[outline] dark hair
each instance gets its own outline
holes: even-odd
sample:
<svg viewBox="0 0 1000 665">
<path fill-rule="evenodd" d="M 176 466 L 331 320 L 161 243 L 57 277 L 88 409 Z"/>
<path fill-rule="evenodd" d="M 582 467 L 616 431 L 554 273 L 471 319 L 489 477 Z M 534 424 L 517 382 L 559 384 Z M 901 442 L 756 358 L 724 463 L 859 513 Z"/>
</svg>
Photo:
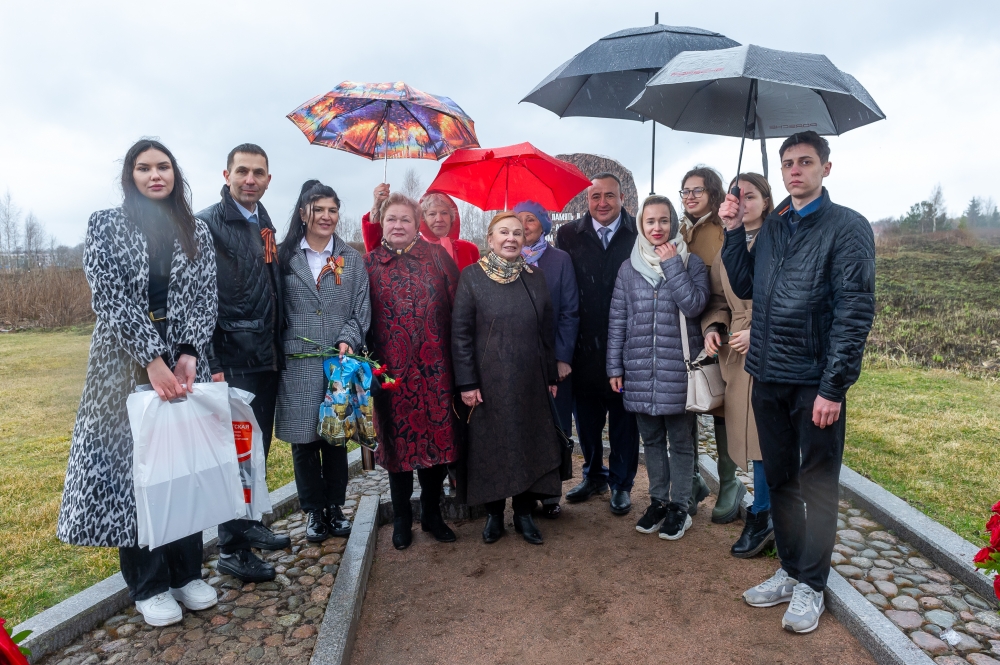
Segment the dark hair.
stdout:
<svg viewBox="0 0 1000 665">
<path fill-rule="evenodd" d="M 640 207 L 639 214 L 637 217 L 637 223 L 642 234 L 642 218 L 645 208 L 651 205 L 667 205 L 670 216 L 670 234 L 668 239 L 672 239 L 676 236 L 679 229 L 679 219 L 676 211 L 672 203 L 668 197 L 660 195 L 650 195 L 645 199 Z"/>
<path fill-rule="evenodd" d="M 591 178 L 591 181 L 603 179 L 613 179 L 618 185 L 620 191 L 622 184 L 620 178 L 613 174 L 609 172 L 602 172 L 595 175 Z"/>
<path fill-rule="evenodd" d="M 127 218 L 138 227 L 146 232 L 144 221 L 151 221 L 150 217 L 161 215 L 173 223 L 182 248 L 189 259 L 194 259 L 198 253 L 198 244 L 196 238 L 196 222 L 191 206 L 187 184 L 174 156 L 163 144 L 156 140 L 143 138 L 131 146 L 124 157 L 121 178 L 123 197 L 122 207 Z M 144 152 L 151 149 L 158 150 L 166 155 L 174 172 L 174 188 L 163 201 L 153 201 L 140 192 L 135 184 L 134 169 L 139 156 Z"/>
<path fill-rule="evenodd" d="M 703 165 L 700 165 L 687 172 L 682 179 L 681 186 L 682 190 L 689 177 L 699 177 L 703 180 L 705 189 L 709 196 L 709 205 L 716 214 L 725 199 L 726 193 L 723 187 L 721 175 L 714 169 Z"/>
<path fill-rule="evenodd" d="M 317 180 L 308 180 L 302 186 L 295 206 L 290 216 L 289 225 L 284 238 L 281 242 L 278 249 L 278 261 L 284 272 L 290 272 L 291 257 L 298 251 L 306 230 L 306 223 L 301 214 L 300 210 L 306 209 L 315 202 L 324 198 L 332 198 L 337 206 L 341 207 L 341 201 L 333 189 Z"/>
<path fill-rule="evenodd" d="M 779 151 L 779 158 L 783 158 L 783 155 L 787 149 L 795 145 L 803 144 L 813 146 L 820 159 L 822 164 L 828 163 L 830 154 L 830 147 L 827 140 L 814 131 L 810 130 L 805 132 L 797 133 L 790 136 L 781 144 Z"/>
<path fill-rule="evenodd" d="M 751 184 L 767 199 L 767 203 L 762 211 L 762 219 L 766 219 L 770 213 L 774 210 L 774 202 L 770 186 L 766 178 L 759 174 L 751 172 L 741 174 L 730 183 L 730 191 L 739 179 Z"/>
<path fill-rule="evenodd" d="M 265 164 L 269 169 L 269 162 L 266 152 L 258 145 L 250 143 L 245 143 L 237 146 L 230 151 L 227 158 L 227 171 L 231 171 L 234 161 L 235 155 L 239 153 L 263 156 L 265 160 Z"/>
</svg>

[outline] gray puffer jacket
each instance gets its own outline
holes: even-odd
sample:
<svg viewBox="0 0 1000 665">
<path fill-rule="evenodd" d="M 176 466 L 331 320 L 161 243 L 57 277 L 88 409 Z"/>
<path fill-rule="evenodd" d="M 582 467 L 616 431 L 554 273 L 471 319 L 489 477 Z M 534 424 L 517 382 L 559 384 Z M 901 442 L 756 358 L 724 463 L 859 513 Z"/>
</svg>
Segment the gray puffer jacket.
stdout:
<svg viewBox="0 0 1000 665">
<path fill-rule="evenodd" d="M 608 377 L 624 376 L 623 394 L 626 411 L 651 415 L 672 415 L 685 413 L 687 390 L 687 377 L 680 330 L 678 308 L 687 318 L 689 344 L 692 360 L 704 347 L 698 319 L 709 298 L 709 279 L 705 265 L 695 254 L 689 254 L 687 269 L 678 255 L 660 264 L 665 277 L 656 289 L 633 267 L 630 260 L 625 261 L 619 270 L 611 304 L 606 366 Z"/>
</svg>

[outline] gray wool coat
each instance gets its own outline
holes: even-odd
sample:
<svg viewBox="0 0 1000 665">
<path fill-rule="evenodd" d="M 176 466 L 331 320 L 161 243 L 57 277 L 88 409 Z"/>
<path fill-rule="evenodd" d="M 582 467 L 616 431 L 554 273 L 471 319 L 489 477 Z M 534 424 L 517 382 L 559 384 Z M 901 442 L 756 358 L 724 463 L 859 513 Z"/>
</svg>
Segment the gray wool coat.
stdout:
<svg viewBox="0 0 1000 665">
<path fill-rule="evenodd" d="M 346 342 L 357 352 L 361 351 L 370 323 L 369 278 L 361 255 L 335 235 L 332 257 L 344 256 L 344 267 L 339 286 L 333 273 L 324 273 L 318 290 L 303 249 L 293 254 L 287 272 L 282 271 L 282 285 L 285 327 L 282 333 L 282 347 L 286 357 L 286 365 L 281 375 L 275 415 L 275 433 L 278 438 L 293 444 L 309 443 L 321 439 L 317 433 L 319 408 L 325 396 L 326 384 L 323 368 L 324 358 L 289 359 L 288 354 L 315 351 L 315 346 L 302 341 L 302 337 L 315 341 L 324 347 Z"/>
<path fill-rule="evenodd" d="M 627 259 L 619 269 L 611 304 L 606 365 L 608 377 L 624 376 L 623 393 L 625 410 L 651 415 L 677 415 L 686 411 L 687 377 L 681 337 L 679 311 L 686 315 L 691 359 L 695 358 L 704 347 L 698 318 L 706 306 L 710 292 L 708 274 L 704 263 L 695 255 L 690 253 L 686 270 L 680 257 L 676 256 L 661 263 L 664 278 L 655 290 Z"/>
<path fill-rule="evenodd" d="M 70 544 L 88 546 L 124 547 L 137 545 L 137 518 L 133 481 L 133 440 L 125 401 L 144 375 L 143 369 L 160 355 L 169 356 L 171 368 L 177 362 L 179 344 L 190 344 L 197 350 L 196 381 L 211 381 L 206 349 L 215 327 L 217 311 L 216 267 L 214 245 L 205 222 L 196 219 L 196 238 L 200 252 L 190 261 L 175 240 L 169 280 L 167 338 L 166 344 L 149 319 L 148 300 L 149 267 L 145 236 L 126 216 L 121 207 L 93 213 L 89 221 L 84 247 L 84 271 L 92 292 L 92 306 L 96 316 L 84 388 L 73 432 L 57 531 L 58 539 Z"/>
</svg>

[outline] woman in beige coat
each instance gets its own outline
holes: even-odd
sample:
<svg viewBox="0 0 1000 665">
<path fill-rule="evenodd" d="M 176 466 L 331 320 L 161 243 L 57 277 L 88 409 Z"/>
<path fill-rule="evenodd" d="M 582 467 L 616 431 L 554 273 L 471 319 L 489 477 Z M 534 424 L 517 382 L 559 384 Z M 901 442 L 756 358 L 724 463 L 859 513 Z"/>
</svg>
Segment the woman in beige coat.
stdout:
<svg viewBox="0 0 1000 665">
<path fill-rule="evenodd" d="M 745 471 L 749 468 L 748 460 L 753 462 L 754 502 L 747 516 L 743 532 L 731 549 L 733 555 L 740 558 L 754 557 L 773 540 L 769 496 L 751 403 L 752 378 L 745 370 L 746 353 L 749 347 L 753 300 L 738 299 L 733 292 L 720 252 L 714 259 L 710 276 L 711 294 L 724 296 L 712 299 L 702 318 L 705 347 L 709 353 L 718 353 L 722 374 L 726 383 L 725 416 L 728 432 L 728 453 L 732 460 Z M 768 181 L 760 174 L 747 173 L 739 175 L 738 184 L 743 192 L 746 208 L 744 225 L 748 247 L 752 246 L 763 222 L 773 209 L 773 201 Z"/>
</svg>

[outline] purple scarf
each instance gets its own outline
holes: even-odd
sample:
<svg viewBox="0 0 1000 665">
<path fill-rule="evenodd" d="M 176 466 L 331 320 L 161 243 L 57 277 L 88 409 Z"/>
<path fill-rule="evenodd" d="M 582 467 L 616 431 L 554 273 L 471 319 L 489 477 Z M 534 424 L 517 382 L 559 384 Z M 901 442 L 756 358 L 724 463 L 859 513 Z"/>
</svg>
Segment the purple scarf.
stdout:
<svg viewBox="0 0 1000 665">
<path fill-rule="evenodd" d="M 548 244 L 543 234 L 534 245 L 522 247 L 521 253 L 525 260 L 530 265 L 536 265 L 542 254 L 548 246 Z"/>
</svg>

